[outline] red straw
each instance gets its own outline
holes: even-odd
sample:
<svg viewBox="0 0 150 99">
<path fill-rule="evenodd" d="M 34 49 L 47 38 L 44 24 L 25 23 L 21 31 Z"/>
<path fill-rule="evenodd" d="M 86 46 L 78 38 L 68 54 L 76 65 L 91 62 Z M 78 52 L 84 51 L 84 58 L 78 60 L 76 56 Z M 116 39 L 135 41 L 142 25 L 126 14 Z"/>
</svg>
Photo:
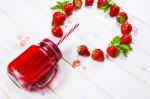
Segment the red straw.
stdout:
<svg viewBox="0 0 150 99">
<path fill-rule="evenodd" d="M 72 27 L 68 33 L 66 33 L 66 35 L 62 38 L 61 38 L 57 44 L 57 46 L 63 42 L 75 29 L 80 25 L 78 24 L 76 24 L 73 28 Z"/>
</svg>

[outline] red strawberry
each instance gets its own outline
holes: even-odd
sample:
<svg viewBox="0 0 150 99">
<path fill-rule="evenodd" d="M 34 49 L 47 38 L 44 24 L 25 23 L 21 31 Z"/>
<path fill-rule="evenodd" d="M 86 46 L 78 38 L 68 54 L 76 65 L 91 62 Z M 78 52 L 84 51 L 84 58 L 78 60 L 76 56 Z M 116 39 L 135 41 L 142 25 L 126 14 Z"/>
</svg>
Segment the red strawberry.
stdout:
<svg viewBox="0 0 150 99">
<path fill-rule="evenodd" d="M 73 0 L 73 4 L 75 8 L 76 9 L 80 9 L 82 5 L 82 0 Z"/>
<path fill-rule="evenodd" d="M 97 8 L 101 8 L 103 5 L 104 4 L 108 3 L 108 1 L 106 0 L 98 0 L 97 3 Z"/>
<path fill-rule="evenodd" d="M 64 12 L 68 15 L 71 15 L 74 9 L 74 8 L 73 4 L 65 4 L 63 7 Z"/>
<path fill-rule="evenodd" d="M 61 38 L 63 36 L 63 32 L 61 27 L 59 26 L 57 26 L 53 28 L 52 31 L 51 31 L 54 36 Z"/>
<path fill-rule="evenodd" d="M 124 12 L 120 12 L 117 16 L 117 18 L 116 18 L 119 23 L 121 23 L 121 24 L 126 22 L 128 18 L 128 15 Z"/>
<path fill-rule="evenodd" d="M 66 16 L 63 14 L 59 12 L 55 12 L 53 15 L 52 25 L 55 26 L 59 26 L 63 24 L 66 19 Z"/>
<path fill-rule="evenodd" d="M 129 35 L 125 34 L 121 37 L 120 43 L 121 42 L 123 44 L 130 44 L 132 41 L 132 39 Z"/>
<path fill-rule="evenodd" d="M 118 5 L 113 5 L 110 9 L 110 13 L 108 14 L 112 17 L 114 17 L 118 15 L 120 10 L 120 7 L 116 6 Z"/>
<path fill-rule="evenodd" d="M 132 31 L 132 27 L 131 24 L 127 23 L 125 23 L 121 25 L 121 30 L 122 34 L 128 34 Z"/>
<path fill-rule="evenodd" d="M 93 51 L 91 56 L 93 60 L 98 61 L 104 61 L 104 55 L 102 50 L 100 49 L 97 49 L 93 50 Z"/>
<path fill-rule="evenodd" d="M 107 54 L 113 58 L 115 58 L 117 55 L 118 54 L 116 46 L 109 46 L 107 49 Z"/>
<path fill-rule="evenodd" d="M 82 45 L 78 46 L 78 47 L 77 51 L 79 55 L 84 56 L 90 56 L 90 53 L 86 45 Z"/>
<path fill-rule="evenodd" d="M 85 6 L 92 6 L 94 1 L 95 0 L 85 0 Z"/>
</svg>

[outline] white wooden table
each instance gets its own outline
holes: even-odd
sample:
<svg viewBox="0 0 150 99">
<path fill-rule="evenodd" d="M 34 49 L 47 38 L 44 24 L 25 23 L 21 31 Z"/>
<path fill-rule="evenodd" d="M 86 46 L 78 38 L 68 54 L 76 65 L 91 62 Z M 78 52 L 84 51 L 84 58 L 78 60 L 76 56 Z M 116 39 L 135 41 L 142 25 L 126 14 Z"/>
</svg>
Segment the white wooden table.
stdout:
<svg viewBox="0 0 150 99">
<path fill-rule="evenodd" d="M 63 57 L 58 64 L 58 73 L 54 80 L 48 87 L 41 91 L 33 92 L 28 92 L 20 89 L 14 85 L 12 81 L 8 78 L 6 70 L 8 63 L 22 52 L 32 44 L 36 44 L 44 38 L 49 38 L 58 43 L 58 39 L 52 36 L 50 32 L 51 28 L 51 22 L 53 11 L 50 10 L 50 7 L 54 5 L 56 1 L 54 0 L 0 0 L 0 99 L 66 99 L 150 99 L 150 33 L 150 0 L 118 0 L 114 1 L 123 8 L 129 15 L 129 21 L 134 27 L 134 29 L 138 29 L 137 33 L 133 33 L 133 45 L 132 43 L 133 50 L 127 58 L 118 57 L 117 59 L 111 60 L 106 59 L 104 63 L 98 63 L 91 60 L 91 58 L 84 58 L 77 55 L 76 50 L 76 46 L 81 44 L 85 44 L 89 46 L 90 50 L 94 48 L 100 48 L 105 50 L 108 45 L 109 41 L 116 35 L 120 33 L 120 31 L 115 19 L 111 19 L 107 14 L 104 15 L 102 11 L 96 9 L 96 7 L 88 8 L 83 7 L 80 11 L 76 11 L 66 22 L 63 28 L 66 32 L 76 23 L 80 24 L 79 28 L 67 39 L 59 46 L 63 53 Z M 72 61 L 77 60 L 75 59 L 81 60 L 81 66 L 74 68 L 71 67 Z M 25 47 L 20 47 L 20 41 L 30 37 Z M 17 38 L 23 38 L 20 40 Z"/>
</svg>

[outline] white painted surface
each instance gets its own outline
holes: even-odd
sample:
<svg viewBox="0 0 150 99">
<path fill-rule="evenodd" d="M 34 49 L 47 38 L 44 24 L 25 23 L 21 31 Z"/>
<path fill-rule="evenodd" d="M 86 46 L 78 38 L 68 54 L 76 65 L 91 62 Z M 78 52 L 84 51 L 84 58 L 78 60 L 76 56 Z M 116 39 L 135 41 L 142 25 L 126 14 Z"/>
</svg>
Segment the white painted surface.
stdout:
<svg viewBox="0 0 150 99">
<path fill-rule="evenodd" d="M 58 73 L 54 80 L 48 87 L 41 91 L 35 92 L 28 92 L 20 89 L 16 87 L 8 77 L 6 73 L 6 69 L 9 62 L 31 45 L 37 43 L 41 40 L 46 37 L 52 39 L 55 43 L 59 40 L 51 35 L 50 31 L 51 29 L 51 22 L 53 11 L 50 10 L 50 7 L 55 4 L 56 1 L 52 0 L 0 0 L 0 55 L 0 99 L 34 99 L 32 98 L 41 99 L 92 99 L 90 98 L 99 99 L 150 99 L 150 63 L 149 65 L 150 57 L 150 46 L 149 48 L 150 41 L 149 37 L 150 29 L 150 15 L 149 0 L 134 0 L 116 1 L 129 15 L 129 21 L 134 27 L 138 29 L 138 33 L 133 33 L 133 45 L 132 43 L 133 50 L 127 58 L 118 57 L 117 59 L 111 60 L 107 60 L 103 63 L 98 63 L 93 61 L 89 58 L 83 58 L 77 55 L 76 50 L 76 46 L 83 44 L 88 45 L 90 50 L 96 48 L 100 48 L 104 50 L 104 53 L 109 42 L 115 35 L 119 35 L 120 32 L 119 27 L 115 21 L 116 20 L 107 16 L 109 15 L 104 14 L 94 6 L 90 8 L 83 8 L 79 11 L 74 12 L 73 16 L 68 19 L 65 24 L 67 27 L 63 27 L 64 30 L 67 31 L 76 23 L 80 24 L 79 28 L 67 39 L 59 46 L 63 54 L 63 58 L 58 64 Z M 20 47 L 17 38 L 18 35 L 23 35 L 23 37 L 29 36 L 30 38 L 25 47 Z M 77 59 L 82 60 L 82 65 L 76 68 L 72 68 L 70 64 Z M 70 25 L 67 21 L 71 21 Z M 86 66 L 86 70 L 82 68 Z"/>
</svg>

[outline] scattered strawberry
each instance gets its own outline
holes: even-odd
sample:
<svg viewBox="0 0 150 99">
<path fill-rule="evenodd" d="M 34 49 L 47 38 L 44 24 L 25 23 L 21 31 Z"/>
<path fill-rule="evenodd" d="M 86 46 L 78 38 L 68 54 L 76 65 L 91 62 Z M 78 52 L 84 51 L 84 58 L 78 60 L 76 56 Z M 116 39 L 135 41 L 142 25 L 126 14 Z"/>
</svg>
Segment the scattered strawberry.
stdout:
<svg viewBox="0 0 150 99">
<path fill-rule="evenodd" d="M 104 61 L 104 55 L 102 50 L 100 49 L 97 49 L 93 50 L 93 51 L 91 56 L 93 60 L 98 61 Z"/>
<path fill-rule="evenodd" d="M 85 6 L 92 6 L 94 1 L 95 0 L 85 0 Z"/>
<path fill-rule="evenodd" d="M 90 53 L 86 45 L 82 45 L 78 46 L 78 47 L 77 51 L 79 55 L 84 56 L 90 56 Z"/>
<path fill-rule="evenodd" d="M 119 8 L 118 6 L 114 4 L 115 5 L 111 6 L 109 15 L 112 17 L 114 17 L 118 15 L 120 10 L 120 6 Z"/>
<path fill-rule="evenodd" d="M 82 5 L 82 0 L 73 0 L 73 4 L 75 8 L 76 9 L 80 9 Z"/>
<path fill-rule="evenodd" d="M 63 24 L 66 19 L 66 16 L 63 14 L 59 12 L 55 12 L 53 15 L 52 25 L 55 26 L 59 26 Z"/>
<path fill-rule="evenodd" d="M 61 27 L 59 26 L 57 26 L 53 28 L 52 31 L 51 31 L 54 36 L 61 38 L 63 36 L 63 32 Z"/>
<path fill-rule="evenodd" d="M 131 24 L 127 23 L 125 23 L 121 25 L 121 30 L 122 34 L 128 34 L 132 31 L 132 27 Z"/>
<path fill-rule="evenodd" d="M 121 37 L 120 43 L 121 41 L 121 44 L 130 44 L 132 41 L 132 39 L 129 35 L 125 34 Z"/>
<path fill-rule="evenodd" d="M 102 8 L 103 5 L 108 3 L 108 1 L 106 0 L 98 0 L 97 3 L 97 8 Z"/>
<path fill-rule="evenodd" d="M 117 56 L 118 52 L 117 51 L 117 47 L 115 46 L 109 46 L 107 49 L 107 54 L 113 58 L 115 58 Z"/>
<path fill-rule="evenodd" d="M 69 3 L 71 4 L 64 4 L 63 9 L 66 15 L 69 15 L 67 16 L 71 15 L 74 9 L 74 8 L 73 4 Z"/>
<path fill-rule="evenodd" d="M 121 24 L 126 22 L 128 18 L 128 15 L 124 12 L 120 12 L 117 16 L 117 18 L 116 18 L 119 23 L 121 23 Z"/>
</svg>

